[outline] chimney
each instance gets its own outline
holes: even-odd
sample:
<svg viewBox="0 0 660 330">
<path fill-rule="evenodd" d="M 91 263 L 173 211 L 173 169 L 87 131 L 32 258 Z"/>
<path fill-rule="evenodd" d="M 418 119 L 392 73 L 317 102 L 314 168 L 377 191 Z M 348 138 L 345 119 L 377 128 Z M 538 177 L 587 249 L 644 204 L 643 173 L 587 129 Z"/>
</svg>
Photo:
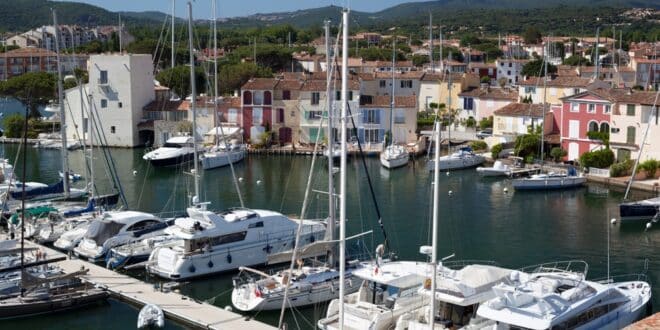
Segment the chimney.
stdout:
<svg viewBox="0 0 660 330">
<path fill-rule="evenodd" d="M 239 97 L 239 90 L 237 89 L 235 89 L 233 93 L 234 98 L 235 97 Z"/>
<path fill-rule="evenodd" d="M 626 91 L 626 95 L 632 95 L 632 88 L 628 88 L 627 93 Z"/>
</svg>

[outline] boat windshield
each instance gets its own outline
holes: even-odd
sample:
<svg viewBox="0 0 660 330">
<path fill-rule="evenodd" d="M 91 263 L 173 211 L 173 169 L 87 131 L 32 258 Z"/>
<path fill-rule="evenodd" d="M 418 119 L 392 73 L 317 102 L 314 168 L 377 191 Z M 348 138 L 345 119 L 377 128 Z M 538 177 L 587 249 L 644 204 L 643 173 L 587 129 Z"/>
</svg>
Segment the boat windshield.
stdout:
<svg viewBox="0 0 660 330">
<path fill-rule="evenodd" d="M 93 221 L 90 225 L 85 235 L 85 238 L 95 241 L 97 245 L 101 245 L 105 243 L 106 240 L 116 235 L 121 229 L 125 225 L 112 221 Z"/>
<path fill-rule="evenodd" d="M 437 318 L 438 322 L 444 325 L 445 327 L 450 328 L 454 327 L 458 328 L 469 324 L 471 319 L 476 313 L 476 309 L 477 305 L 462 306 L 444 302 L 440 302 Z"/>
<path fill-rule="evenodd" d="M 168 143 L 170 142 L 163 144 L 163 147 L 168 148 L 182 148 L 182 145 L 181 144 L 173 143 Z"/>
</svg>

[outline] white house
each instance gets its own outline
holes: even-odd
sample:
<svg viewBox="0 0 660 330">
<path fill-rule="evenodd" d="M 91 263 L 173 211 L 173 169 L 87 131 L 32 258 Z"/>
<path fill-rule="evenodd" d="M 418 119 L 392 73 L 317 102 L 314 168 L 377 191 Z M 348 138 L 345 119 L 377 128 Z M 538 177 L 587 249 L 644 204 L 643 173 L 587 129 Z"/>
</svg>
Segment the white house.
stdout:
<svg viewBox="0 0 660 330">
<path fill-rule="evenodd" d="M 141 120 L 143 107 L 154 100 L 154 82 L 151 55 L 145 54 L 105 54 L 90 56 L 88 67 L 89 77 L 89 83 L 83 86 L 83 106 L 81 106 L 81 99 L 78 87 L 67 90 L 65 105 L 67 111 L 65 121 L 67 139 L 79 139 L 82 135 L 82 130 L 88 133 L 90 126 L 89 108 L 95 115 L 95 130 L 104 136 L 108 146 L 119 147 L 133 147 L 147 143 L 139 138 L 138 125 Z M 94 144 L 100 144 L 97 137 Z M 85 134 L 89 142 L 89 134 Z"/>
</svg>

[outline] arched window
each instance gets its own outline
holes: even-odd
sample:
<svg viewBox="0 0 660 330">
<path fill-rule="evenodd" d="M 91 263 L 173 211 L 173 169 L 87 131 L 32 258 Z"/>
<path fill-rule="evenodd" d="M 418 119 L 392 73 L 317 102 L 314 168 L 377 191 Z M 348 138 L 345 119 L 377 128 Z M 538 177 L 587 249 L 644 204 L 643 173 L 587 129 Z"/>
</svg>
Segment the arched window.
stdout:
<svg viewBox="0 0 660 330">
<path fill-rule="evenodd" d="M 599 130 L 599 126 L 597 122 L 595 121 L 591 121 L 590 123 L 589 121 L 588 131 L 590 132 L 594 131 L 598 131 Z"/>
<path fill-rule="evenodd" d="M 605 133 L 609 133 L 610 129 L 610 127 L 609 123 L 605 122 L 604 122 L 600 124 L 600 132 Z"/>
</svg>

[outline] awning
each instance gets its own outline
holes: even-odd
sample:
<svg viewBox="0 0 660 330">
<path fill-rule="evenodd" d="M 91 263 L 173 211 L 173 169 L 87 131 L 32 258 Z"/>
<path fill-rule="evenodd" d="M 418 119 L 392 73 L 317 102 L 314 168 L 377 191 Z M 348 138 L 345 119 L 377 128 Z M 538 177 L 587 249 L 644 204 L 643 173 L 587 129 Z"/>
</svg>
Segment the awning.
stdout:
<svg viewBox="0 0 660 330">
<path fill-rule="evenodd" d="M 212 136 L 219 135 L 229 136 L 234 135 L 238 133 L 240 133 L 241 129 L 240 127 L 236 127 L 232 126 L 233 127 L 217 127 L 212 129 L 205 134 L 206 135 Z"/>
</svg>

